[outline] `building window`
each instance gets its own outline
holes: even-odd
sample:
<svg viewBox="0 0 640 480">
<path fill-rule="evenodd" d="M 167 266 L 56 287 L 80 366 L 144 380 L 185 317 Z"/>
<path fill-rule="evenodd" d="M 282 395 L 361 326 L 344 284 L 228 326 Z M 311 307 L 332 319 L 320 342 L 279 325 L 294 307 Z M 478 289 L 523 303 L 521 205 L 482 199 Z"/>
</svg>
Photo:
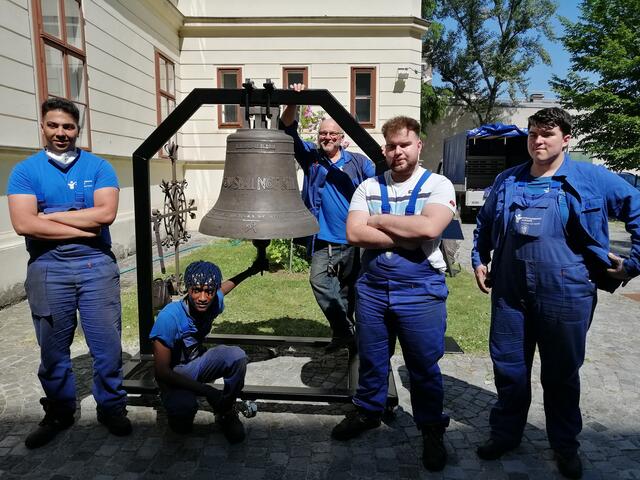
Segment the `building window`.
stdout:
<svg viewBox="0 0 640 480">
<path fill-rule="evenodd" d="M 240 112 L 240 106 L 232 104 L 218 105 L 218 122 L 219 128 L 241 128 L 243 123 Z M 217 71 L 217 78 L 218 88 L 233 89 L 241 88 L 241 83 L 242 73 L 240 68 L 219 68 Z"/>
<path fill-rule="evenodd" d="M 175 64 L 164 55 L 156 50 L 155 55 L 156 81 L 157 122 L 159 124 L 166 119 L 169 114 L 175 109 L 176 102 L 175 87 Z M 176 134 L 168 141 L 177 143 Z M 160 156 L 166 156 L 166 151 L 160 150 Z"/>
<path fill-rule="evenodd" d="M 286 89 L 291 85 L 297 83 L 301 83 L 308 87 L 308 67 L 283 67 L 283 88 Z"/>
<path fill-rule="evenodd" d="M 157 115 L 159 125 L 174 109 L 176 104 L 175 87 L 175 67 L 174 63 L 161 53 L 156 51 L 155 59 L 156 71 Z"/>
<path fill-rule="evenodd" d="M 53 97 L 65 98 L 75 103 L 80 112 L 80 134 L 78 145 L 87 149 L 91 148 L 86 62 L 86 53 L 84 33 L 84 22 L 80 0 L 33 0 L 34 20 L 38 43 L 36 50 L 38 61 L 38 86 L 41 99 Z"/>
<path fill-rule="evenodd" d="M 351 67 L 351 113 L 361 126 L 368 128 L 375 128 L 375 113 L 376 103 L 375 99 L 376 89 L 376 71 L 375 67 Z"/>
</svg>

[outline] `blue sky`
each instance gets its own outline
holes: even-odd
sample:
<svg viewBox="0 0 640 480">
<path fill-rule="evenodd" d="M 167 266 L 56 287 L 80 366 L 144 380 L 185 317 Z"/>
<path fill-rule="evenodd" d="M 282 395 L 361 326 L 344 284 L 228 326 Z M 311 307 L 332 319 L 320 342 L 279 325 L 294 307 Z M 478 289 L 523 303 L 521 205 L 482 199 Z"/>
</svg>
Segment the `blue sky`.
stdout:
<svg viewBox="0 0 640 480">
<path fill-rule="evenodd" d="M 545 96 L 554 96 L 548 84 L 548 82 L 553 74 L 564 77 L 570 65 L 568 52 L 565 51 L 563 46 L 560 41 L 555 42 L 545 41 L 545 46 L 551 57 L 552 61 L 552 65 L 548 66 L 541 64 L 534 67 L 530 72 L 529 77 L 530 81 L 529 88 L 529 93 L 540 92 L 545 93 Z M 566 17 L 573 22 L 578 20 L 580 12 L 579 6 L 581 2 L 578 0 L 559 0 L 559 4 L 556 13 L 556 17 L 553 21 L 556 31 L 556 36 L 562 36 L 564 32 L 562 27 L 557 17 L 558 15 Z"/>
<path fill-rule="evenodd" d="M 551 57 L 552 65 L 548 66 L 541 64 L 535 66 L 529 72 L 529 94 L 534 93 L 544 93 L 545 97 L 555 97 L 548 83 L 554 73 L 563 77 L 570 65 L 568 54 L 560 41 L 552 42 L 545 39 L 545 47 Z M 557 16 L 564 16 L 574 22 L 579 18 L 580 10 L 579 6 L 581 2 L 580 0 L 555 0 L 559 4 L 556 13 L 556 17 L 552 20 L 552 24 L 558 37 L 562 36 L 564 32 Z M 433 81 L 435 85 L 441 84 L 438 75 L 435 75 Z"/>
</svg>

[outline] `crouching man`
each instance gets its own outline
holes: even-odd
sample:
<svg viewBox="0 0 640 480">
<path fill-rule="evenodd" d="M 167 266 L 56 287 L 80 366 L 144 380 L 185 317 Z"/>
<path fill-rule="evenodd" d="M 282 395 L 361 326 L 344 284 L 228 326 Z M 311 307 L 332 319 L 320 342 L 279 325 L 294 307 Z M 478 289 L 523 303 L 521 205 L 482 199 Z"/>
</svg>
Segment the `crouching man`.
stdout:
<svg viewBox="0 0 640 480">
<path fill-rule="evenodd" d="M 257 262 L 234 277 L 223 282 L 221 271 L 215 264 L 204 261 L 196 261 L 186 267 L 184 281 L 189 293 L 182 300 L 173 302 L 164 307 L 158 315 L 150 335 L 153 344 L 155 375 L 161 390 L 161 398 L 167 412 L 170 429 L 178 433 L 188 433 L 192 430 L 194 418 L 198 409 L 197 396 L 204 396 L 212 408 L 221 430 L 230 443 L 241 443 L 245 437 L 244 427 L 233 406 L 244 385 L 247 357 L 240 347 L 221 345 L 208 349 L 203 345 L 204 338 L 211 330 L 213 320 L 224 311 L 224 297 L 242 281 L 260 271 Z M 219 378 L 224 378 L 224 389 L 221 391 L 208 384 Z"/>
</svg>

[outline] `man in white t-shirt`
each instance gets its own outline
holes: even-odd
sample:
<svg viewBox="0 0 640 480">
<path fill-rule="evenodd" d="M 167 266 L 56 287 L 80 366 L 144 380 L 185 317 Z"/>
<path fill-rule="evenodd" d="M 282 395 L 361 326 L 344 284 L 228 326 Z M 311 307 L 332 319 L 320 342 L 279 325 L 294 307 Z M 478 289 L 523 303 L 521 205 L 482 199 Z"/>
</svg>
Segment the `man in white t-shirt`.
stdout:
<svg viewBox="0 0 640 480">
<path fill-rule="evenodd" d="M 341 440 L 351 439 L 366 430 L 379 426 L 386 406 L 390 357 L 394 352 L 396 336 L 399 340 L 410 377 L 410 390 L 414 419 L 424 439 L 423 464 L 430 472 L 444 469 L 447 456 L 442 437 L 450 419 L 443 413 L 443 386 L 441 374 L 437 363 L 444 353 L 444 336 L 446 325 L 446 299 L 448 292 L 444 277 L 445 262 L 439 249 L 440 236 L 455 214 L 455 194 L 453 185 L 445 177 L 431 173 L 420 166 L 418 162 L 422 146 L 419 122 L 407 117 L 394 117 L 382 126 L 385 143 L 383 150 L 389 170 L 383 175 L 365 180 L 357 189 L 351 201 L 347 223 L 347 238 L 350 244 L 363 248 L 360 275 L 356 284 L 356 315 L 360 360 L 358 389 L 353 399 L 356 409 L 332 430 L 332 437 Z"/>
</svg>

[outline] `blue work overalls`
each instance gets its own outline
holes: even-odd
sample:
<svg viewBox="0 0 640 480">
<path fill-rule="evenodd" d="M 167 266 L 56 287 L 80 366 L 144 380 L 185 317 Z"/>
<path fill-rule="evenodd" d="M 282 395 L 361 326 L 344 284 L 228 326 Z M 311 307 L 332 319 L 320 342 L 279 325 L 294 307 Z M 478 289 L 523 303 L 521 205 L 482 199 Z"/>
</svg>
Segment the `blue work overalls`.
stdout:
<svg viewBox="0 0 640 480">
<path fill-rule="evenodd" d="M 448 293 L 443 274 L 432 267 L 422 249 L 410 250 L 396 248 L 392 250 L 365 250 L 362 259 L 362 269 L 356 285 L 356 315 L 360 361 L 359 370 L 359 385 L 353 400 L 354 404 L 370 412 L 381 413 L 386 407 L 390 358 L 394 353 L 396 336 L 400 341 L 406 366 L 409 373 L 411 400 L 414 419 L 419 428 L 427 426 L 448 426 L 448 417 L 443 414 L 443 384 L 438 362 L 444 353 L 444 335 L 446 327 L 446 308 L 445 301 Z M 426 171 L 413 190 L 405 215 L 413 215 L 420 188 L 431 173 Z M 384 176 L 379 176 L 382 205 L 382 213 L 390 213 L 388 194 Z"/>
<path fill-rule="evenodd" d="M 201 383 L 210 383 L 222 377 L 225 382 L 217 413 L 229 411 L 243 389 L 248 359 L 244 351 L 236 346 L 218 345 L 207 350 L 203 344 L 206 336 L 211 330 L 213 321 L 222 309 L 220 307 L 224 295 L 218 290 L 217 299 L 212 302 L 206 318 L 199 320 L 190 315 L 188 298 L 167 305 L 159 315 L 150 335 L 150 339 L 163 341 L 162 329 L 169 323 L 178 323 L 180 338 L 171 346 L 172 368 L 174 372 Z M 160 383 L 162 401 L 169 416 L 183 417 L 185 421 L 194 417 L 198 409 L 197 395 L 191 390 L 176 388 Z"/>
<path fill-rule="evenodd" d="M 99 237 L 85 241 L 79 240 L 45 242 L 29 239 L 31 258 L 28 266 L 25 285 L 37 339 L 41 352 L 41 360 L 38 375 L 49 404 L 59 412 L 73 412 L 76 408 L 76 389 L 70 354 L 70 349 L 77 324 L 76 311 L 79 311 L 83 332 L 93 360 L 93 381 L 92 390 L 98 409 L 108 415 L 120 415 L 126 404 L 126 393 L 122 386 L 121 329 L 121 313 L 119 271 L 116 261 L 108 246 Z M 84 170 L 74 171 L 75 178 L 80 180 L 76 183 L 74 202 L 46 206 L 38 193 L 38 210 L 47 213 L 86 208 L 85 194 L 93 194 L 93 188 L 83 187 Z"/>
<path fill-rule="evenodd" d="M 490 421 L 493 439 L 511 444 L 519 444 L 524 429 L 531 400 L 531 370 L 536 344 L 539 350 L 547 434 L 551 447 L 562 454 L 574 454 L 579 446 L 576 438 L 582 427 L 579 399 L 580 395 L 579 369 L 584 361 L 586 336 L 596 304 L 596 286 L 590 281 L 583 257 L 571 244 L 559 208 L 560 183 L 554 180 L 550 184 L 548 192 L 535 195 L 527 192 L 525 182 L 517 182 L 510 207 L 510 217 L 504 244 L 498 255 L 497 271 L 492 271 L 494 286 L 492 290 L 492 317 L 490 337 L 490 351 L 493 362 L 498 399 L 491 412 Z"/>
</svg>

